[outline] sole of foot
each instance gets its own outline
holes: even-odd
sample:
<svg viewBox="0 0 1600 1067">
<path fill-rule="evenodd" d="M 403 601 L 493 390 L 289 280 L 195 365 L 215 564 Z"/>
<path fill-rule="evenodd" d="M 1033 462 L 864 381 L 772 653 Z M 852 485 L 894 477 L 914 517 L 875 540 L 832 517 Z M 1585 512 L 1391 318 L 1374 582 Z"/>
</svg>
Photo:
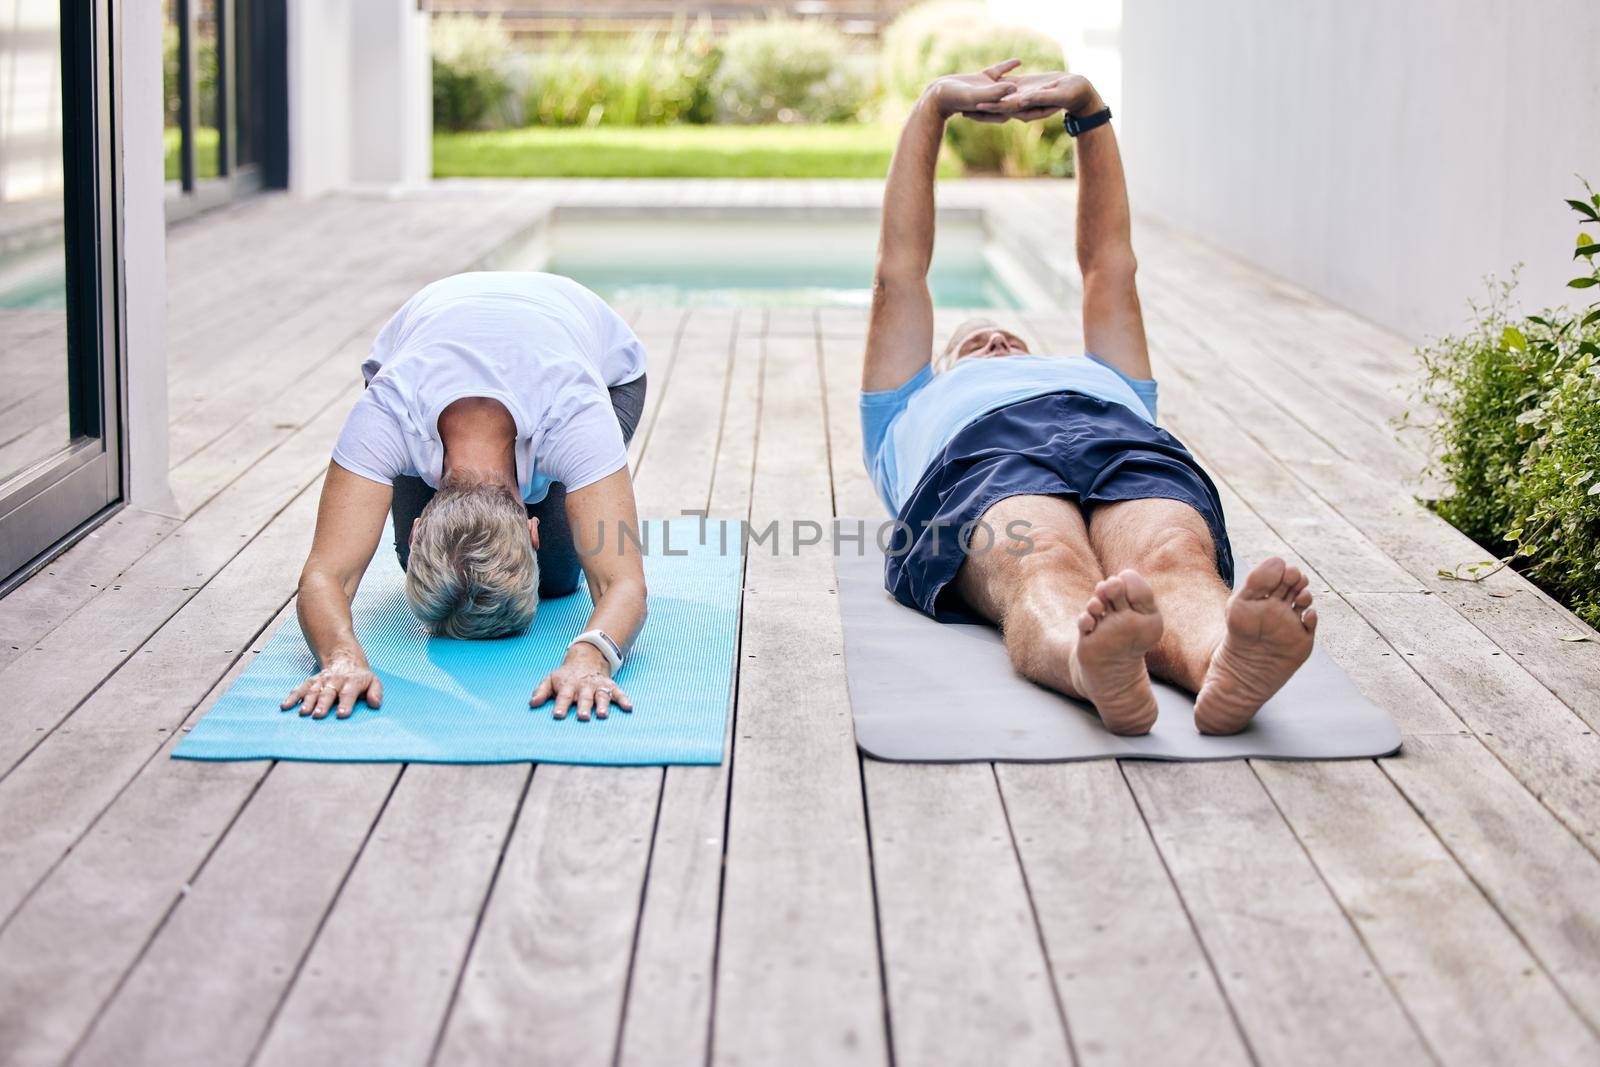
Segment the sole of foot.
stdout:
<svg viewBox="0 0 1600 1067">
<path fill-rule="evenodd" d="M 1317 618 L 1305 574 L 1274 556 L 1255 567 L 1227 604 L 1227 633 L 1213 655 L 1203 687 L 1195 700 L 1195 723 L 1200 732 L 1208 734 L 1236 734 L 1248 724 L 1263 704 L 1286 683 L 1312 651 Z"/>
<path fill-rule="evenodd" d="M 1157 707 L 1145 662 L 1146 653 L 1160 640 L 1164 625 L 1150 585 L 1138 572 L 1128 569 L 1100 581 L 1078 619 L 1079 634 L 1071 666 L 1071 679 L 1077 692 L 1094 704 L 1106 728 L 1117 734 L 1138 735 L 1148 733 L 1156 721 Z"/>
</svg>

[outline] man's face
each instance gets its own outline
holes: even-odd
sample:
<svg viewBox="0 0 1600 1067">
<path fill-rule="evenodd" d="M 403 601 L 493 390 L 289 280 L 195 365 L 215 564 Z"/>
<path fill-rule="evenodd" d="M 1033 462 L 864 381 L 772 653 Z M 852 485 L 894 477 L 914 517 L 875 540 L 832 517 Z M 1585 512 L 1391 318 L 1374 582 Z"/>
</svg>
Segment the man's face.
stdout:
<svg viewBox="0 0 1600 1067">
<path fill-rule="evenodd" d="M 1025 342 L 1016 334 L 997 325 L 986 323 L 968 330 L 958 338 L 952 351 L 952 362 L 970 358 L 997 358 L 1016 355 L 1028 354 L 1029 350 Z"/>
</svg>

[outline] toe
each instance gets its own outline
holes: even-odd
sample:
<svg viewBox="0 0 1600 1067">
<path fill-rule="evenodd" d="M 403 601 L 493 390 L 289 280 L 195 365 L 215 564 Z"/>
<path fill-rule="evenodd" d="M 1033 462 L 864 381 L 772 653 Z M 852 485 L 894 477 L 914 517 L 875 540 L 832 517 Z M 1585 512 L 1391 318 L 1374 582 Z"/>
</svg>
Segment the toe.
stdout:
<svg viewBox="0 0 1600 1067">
<path fill-rule="evenodd" d="M 1269 557 L 1252 570 L 1246 578 L 1242 592 L 1249 599 L 1264 599 L 1270 596 L 1281 582 L 1286 566 L 1280 557 Z"/>
<path fill-rule="evenodd" d="M 1303 611 L 1311 605 L 1313 598 L 1309 590 L 1302 589 L 1295 597 L 1292 602 L 1294 609 Z"/>
<path fill-rule="evenodd" d="M 1090 597 L 1085 606 L 1085 613 L 1089 615 L 1093 620 L 1098 620 L 1104 617 L 1108 609 L 1106 604 L 1098 595 Z"/>
<path fill-rule="evenodd" d="M 1308 607 L 1301 616 L 1302 622 L 1308 632 L 1315 633 L 1318 617 L 1315 607 Z"/>
<path fill-rule="evenodd" d="M 1095 629 L 1097 621 L 1095 617 L 1085 610 L 1078 618 L 1077 625 L 1080 633 L 1086 635 L 1090 633 Z"/>
<path fill-rule="evenodd" d="M 1128 607 L 1127 591 L 1123 580 L 1117 576 L 1113 576 L 1104 580 L 1097 586 L 1096 595 L 1108 605 L 1112 610 L 1122 610 Z"/>
<path fill-rule="evenodd" d="M 1125 588 L 1128 602 L 1133 609 L 1142 613 L 1150 613 L 1156 609 L 1155 594 L 1147 580 L 1135 570 L 1127 569 L 1118 574 Z"/>
</svg>

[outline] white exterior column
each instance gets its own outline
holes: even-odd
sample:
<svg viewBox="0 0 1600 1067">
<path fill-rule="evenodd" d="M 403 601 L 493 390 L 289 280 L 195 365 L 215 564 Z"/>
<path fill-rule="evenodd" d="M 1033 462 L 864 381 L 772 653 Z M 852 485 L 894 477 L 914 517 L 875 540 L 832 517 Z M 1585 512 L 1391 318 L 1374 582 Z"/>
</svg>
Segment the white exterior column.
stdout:
<svg viewBox="0 0 1600 1067">
<path fill-rule="evenodd" d="M 116 57 L 122 128 L 122 202 L 120 206 L 125 335 L 126 440 L 128 474 L 127 498 L 131 504 L 148 510 L 170 513 L 175 510 L 169 485 L 169 420 L 166 336 L 166 249 L 164 165 L 163 24 L 162 4 L 121 4 L 122 21 L 118 40 L 121 54 Z"/>
<path fill-rule="evenodd" d="M 355 0 L 352 42 L 352 182 L 357 185 L 412 186 L 423 184 L 431 177 L 432 93 L 429 42 L 430 15 L 413 0 Z"/>
<path fill-rule="evenodd" d="M 289 186 L 297 195 L 312 196 L 354 185 L 390 188 L 423 184 L 431 176 L 431 66 L 428 48 L 428 14 L 412 0 L 349 0 L 337 4 L 321 0 L 288 0 Z"/>
</svg>

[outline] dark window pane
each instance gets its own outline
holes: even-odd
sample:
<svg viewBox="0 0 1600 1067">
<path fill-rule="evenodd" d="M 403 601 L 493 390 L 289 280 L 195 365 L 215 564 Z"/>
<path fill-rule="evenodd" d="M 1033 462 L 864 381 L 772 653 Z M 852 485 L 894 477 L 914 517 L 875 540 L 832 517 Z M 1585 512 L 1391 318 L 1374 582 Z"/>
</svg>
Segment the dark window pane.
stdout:
<svg viewBox="0 0 1600 1067">
<path fill-rule="evenodd" d="M 255 15 L 253 0 L 235 0 L 233 15 L 234 63 L 235 68 L 232 74 L 235 96 L 235 122 L 233 128 L 236 141 L 236 160 L 241 165 L 258 162 L 256 142 L 253 30 Z"/>
</svg>

